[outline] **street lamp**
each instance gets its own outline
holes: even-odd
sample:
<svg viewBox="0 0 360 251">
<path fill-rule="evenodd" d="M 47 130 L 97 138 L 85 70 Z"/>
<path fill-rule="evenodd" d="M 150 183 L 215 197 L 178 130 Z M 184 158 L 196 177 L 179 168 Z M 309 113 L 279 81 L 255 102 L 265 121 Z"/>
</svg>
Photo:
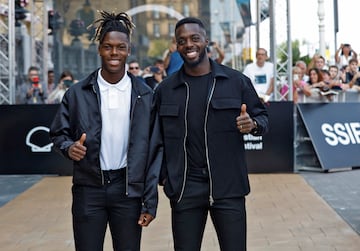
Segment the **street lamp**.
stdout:
<svg viewBox="0 0 360 251">
<path fill-rule="evenodd" d="M 26 13 L 28 13 L 28 11 L 23 7 L 27 5 L 27 1 L 17 0 L 15 2 L 15 26 L 17 27 L 21 26 L 21 23 L 18 21 L 24 20 L 26 17 Z"/>
</svg>

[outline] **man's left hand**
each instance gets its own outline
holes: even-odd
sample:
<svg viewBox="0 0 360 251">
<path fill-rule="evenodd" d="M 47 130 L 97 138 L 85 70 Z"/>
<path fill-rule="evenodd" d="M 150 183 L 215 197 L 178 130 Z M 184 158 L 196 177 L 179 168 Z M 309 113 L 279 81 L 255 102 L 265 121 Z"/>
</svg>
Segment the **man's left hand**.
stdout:
<svg viewBox="0 0 360 251">
<path fill-rule="evenodd" d="M 246 104 L 242 104 L 241 109 L 240 115 L 237 118 L 236 116 L 236 121 L 237 127 L 241 133 L 245 133 L 243 134 L 250 133 L 255 127 L 255 126 L 254 122 L 246 111 Z"/>
<path fill-rule="evenodd" d="M 138 223 L 139 225 L 143 227 L 147 227 L 154 218 L 151 214 L 147 213 L 142 213 L 139 218 Z"/>
</svg>

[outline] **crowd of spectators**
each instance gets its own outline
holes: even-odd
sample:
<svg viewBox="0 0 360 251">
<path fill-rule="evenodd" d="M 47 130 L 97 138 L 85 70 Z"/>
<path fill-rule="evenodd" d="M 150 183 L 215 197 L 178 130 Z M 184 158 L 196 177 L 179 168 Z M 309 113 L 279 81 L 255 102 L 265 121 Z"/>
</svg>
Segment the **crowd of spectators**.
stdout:
<svg viewBox="0 0 360 251">
<path fill-rule="evenodd" d="M 335 53 L 335 64 L 329 64 L 323 55 L 314 54 L 308 65 L 305 61 L 299 60 L 295 63 L 292 69 L 292 95 L 290 95 L 290 84 L 288 79 L 284 79 L 275 84 L 274 69 L 273 63 L 269 61 L 268 53 L 263 47 L 256 50 L 256 61 L 245 65 L 243 73 L 250 78 L 260 98 L 265 102 L 276 100 L 292 100 L 296 103 L 301 102 L 333 102 L 360 101 L 360 75 L 358 57 L 357 53 L 353 50 L 350 44 L 341 44 Z M 39 68 L 31 66 L 29 70 L 25 81 L 17 86 L 16 99 L 16 104 L 55 104 L 60 103 L 65 91 L 76 82 L 71 71 L 66 71 L 62 72 L 59 81 L 55 81 L 53 69 L 48 71 L 47 85 L 40 80 Z M 154 90 L 160 82 L 182 66 L 183 62 L 180 56 L 177 56 L 176 45 L 176 41 L 172 39 L 168 48 L 164 50 L 163 57 L 155 60 L 154 63 L 143 68 L 140 65 L 140 61 L 133 58 L 127 63 L 128 72 L 140 79 Z M 218 63 L 222 63 L 224 56 L 223 49 L 215 42 L 211 42 L 207 48 L 208 56 Z M 274 87 L 279 93 L 281 99 L 274 97 Z"/>
<path fill-rule="evenodd" d="M 301 60 L 297 61 L 293 67 L 292 71 L 293 75 L 292 84 L 293 88 L 292 93 L 292 99 L 295 103 L 299 102 L 303 103 L 318 102 L 360 102 L 360 75 L 358 57 L 357 53 L 352 48 L 350 44 L 341 44 L 335 55 L 335 62 L 329 65 L 324 56 L 317 54 L 314 55 L 308 64 Z M 276 85 L 281 97 L 280 100 L 290 100 L 289 89 L 289 82 L 286 78 L 286 81 L 280 81 Z"/>
</svg>

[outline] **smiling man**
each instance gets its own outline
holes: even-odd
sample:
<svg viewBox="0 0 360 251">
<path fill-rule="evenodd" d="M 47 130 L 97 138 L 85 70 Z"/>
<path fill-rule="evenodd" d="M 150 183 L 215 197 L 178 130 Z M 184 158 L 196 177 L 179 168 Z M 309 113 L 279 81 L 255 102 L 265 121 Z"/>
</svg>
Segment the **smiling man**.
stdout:
<svg viewBox="0 0 360 251">
<path fill-rule="evenodd" d="M 177 48 L 184 62 L 182 68 L 161 82 L 156 90 L 157 105 L 159 113 L 164 145 L 164 158 L 160 180 L 166 194 L 170 200 L 172 211 L 172 226 L 175 251 L 200 251 L 205 226 L 209 212 L 217 233 L 221 251 L 246 251 L 246 220 L 245 197 L 250 191 L 245 155 L 243 135 L 250 133 L 258 136 L 262 135 L 268 131 L 268 118 L 266 110 L 259 98 L 249 78 L 237 71 L 209 59 L 206 50 L 209 42 L 202 21 L 196 18 L 188 17 L 179 21 L 175 28 L 175 33 Z"/>
<path fill-rule="evenodd" d="M 95 38 L 99 42 L 98 51 L 102 61 L 101 68 L 97 69 L 86 78 L 68 89 L 51 126 L 50 135 L 55 146 L 63 155 L 73 161 L 73 185 L 72 189 L 73 199 L 72 207 L 74 236 L 76 250 L 91 251 L 102 251 L 105 233 L 108 225 L 112 236 L 114 250 L 119 251 L 127 250 L 140 251 L 141 228 L 148 225 L 155 217 L 158 200 L 157 187 L 162 155 L 161 140 L 157 123 L 157 118 L 153 103 L 153 91 L 125 69 L 126 60 L 130 52 L 130 35 L 134 27 L 129 16 L 125 13 L 118 14 L 101 11 L 101 18 L 94 22 L 99 25 L 96 29 Z"/>
</svg>

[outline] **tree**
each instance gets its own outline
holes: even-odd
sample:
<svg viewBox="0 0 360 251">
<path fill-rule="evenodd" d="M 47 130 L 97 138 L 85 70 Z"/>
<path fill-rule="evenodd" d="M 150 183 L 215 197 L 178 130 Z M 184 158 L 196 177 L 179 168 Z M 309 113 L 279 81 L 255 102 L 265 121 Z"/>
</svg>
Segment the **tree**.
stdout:
<svg viewBox="0 0 360 251">
<path fill-rule="evenodd" d="M 296 61 L 300 60 L 301 59 L 300 54 L 300 44 L 299 40 L 294 40 L 296 41 L 292 41 L 292 65 L 295 65 Z M 283 42 L 283 43 L 279 45 L 278 54 L 277 56 L 279 60 L 280 58 L 280 63 L 285 63 L 287 60 L 287 53 L 288 55 L 287 46 L 287 42 Z"/>
<path fill-rule="evenodd" d="M 148 57 L 153 58 L 162 58 L 163 56 L 164 51 L 169 47 L 169 41 L 164 39 L 157 39 L 159 40 L 155 40 L 151 41 L 150 46 L 148 52 Z"/>
</svg>

